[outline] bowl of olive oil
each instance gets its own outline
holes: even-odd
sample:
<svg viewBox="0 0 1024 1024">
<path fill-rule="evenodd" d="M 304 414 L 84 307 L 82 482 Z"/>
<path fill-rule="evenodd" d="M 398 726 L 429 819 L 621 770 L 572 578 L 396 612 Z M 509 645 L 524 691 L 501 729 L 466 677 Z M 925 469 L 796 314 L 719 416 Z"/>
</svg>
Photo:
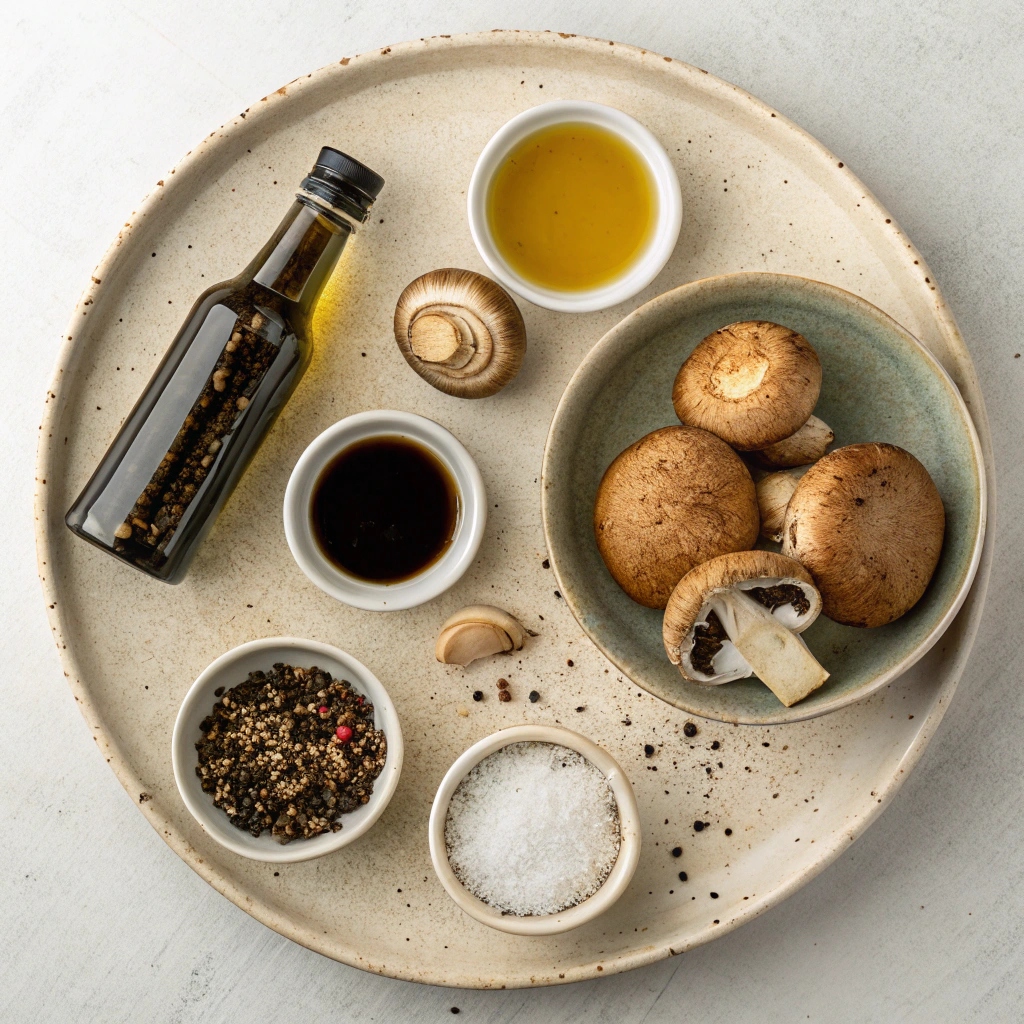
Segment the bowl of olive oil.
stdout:
<svg viewBox="0 0 1024 1024">
<path fill-rule="evenodd" d="M 500 282 L 533 303 L 556 311 L 581 312 L 607 308 L 634 296 L 654 279 L 673 252 L 681 226 L 681 193 L 675 170 L 664 148 L 646 127 L 618 109 L 586 101 L 557 101 L 526 110 L 505 124 L 488 142 L 477 161 L 468 192 L 468 218 L 473 239 L 485 263 Z"/>
</svg>

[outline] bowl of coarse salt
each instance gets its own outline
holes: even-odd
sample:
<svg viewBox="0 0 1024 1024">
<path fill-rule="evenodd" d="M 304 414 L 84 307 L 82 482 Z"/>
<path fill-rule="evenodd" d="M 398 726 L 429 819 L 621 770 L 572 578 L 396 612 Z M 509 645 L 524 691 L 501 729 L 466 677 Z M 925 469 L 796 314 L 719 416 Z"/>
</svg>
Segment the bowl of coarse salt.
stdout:
<svg viewBox="0 0 1024 1024">
<path fill-rule="evenodd" d="M 448 895 L 471 917 L 496 929 L 520 935 L 549 935 L 574 929 L 603 913 L 622 895 L 634 874 L 640 854 L 640 824 L 637 803 L 627 776 L 610 754 L 585 737 L 560 727 L 523 725 L 502 730 L 475 743 L 456 760 L 442 780 L 434 800 L 429 821 L 429 845 L 433 866 Z"/>
</svg>

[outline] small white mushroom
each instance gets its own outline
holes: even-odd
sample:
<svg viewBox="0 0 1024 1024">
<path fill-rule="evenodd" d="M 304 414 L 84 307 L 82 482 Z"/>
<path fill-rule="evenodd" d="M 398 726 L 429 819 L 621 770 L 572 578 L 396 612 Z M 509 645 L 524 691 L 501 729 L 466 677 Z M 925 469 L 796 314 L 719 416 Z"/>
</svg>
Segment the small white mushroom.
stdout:
<svg viewBox="0 0 1024 1024">
<path fill-rule="evenodd" d="M 480 658 L 522 649 L 527 631 L 513 616 L 501 609 L 491 605 L 475 605 L 464 608 L 449 618 L 442 626 L 435 648 L 436 659 L 442 663 L 464 666 Z"/>
<path fill-rule="evenodd" d="M 781 471 L 766 475 L 756 482 L 756 490 L 760 519 L 760 536 L 766 540 L 781 543 L 787 507 L 802 474 L 794 471 Z"/>
<path fill-rule="evenodd" d="M 803 426 L 792 435 L 764 449 L 752 453 L 754 458 L 760 465 L 772 469 L 790 468 L 812 464 L 824 456 L 828 447 L 835 439 L 834 431 L 822 420 L 812 415 Z"/>
<path fill-rule="evenodd" d="M 670 598 L 663 622 L 663 641 L 670 660 L 685 678 L 704 685 L 719 685 L 756 674 L 788 708 L 803 699 L 827 681 L 829 674 L 816 660 L 798 634 L 810 626 L 821 611 L 821 598 L 807 570 L 793 559 L 772 552 L 748 551 L 723 555 L 697 566 L 681 579 Z"/>
<path fill-rule="evenodd" d="M 394 320 L 396 342 L 410 366 L 432 386 L 455 397 L 478 398 L 493 395 L 511 381 L 519 371 L 526 349 L 525 325 L 519 309 L 505 290 L 488 278 L 467 270 L 448 268 L 433 271 L 421 276 L 408 285 L 398 300 Z"/>
</svg>

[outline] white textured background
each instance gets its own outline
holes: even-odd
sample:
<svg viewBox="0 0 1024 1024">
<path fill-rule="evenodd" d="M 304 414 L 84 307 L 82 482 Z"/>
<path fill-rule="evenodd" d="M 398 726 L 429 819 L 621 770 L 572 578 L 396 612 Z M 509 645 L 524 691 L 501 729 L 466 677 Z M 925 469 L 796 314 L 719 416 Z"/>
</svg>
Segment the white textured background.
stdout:
<svg viewBox="0 0 1024 1024">
<path fill-rule="evenodd" d="M 1019 0 L 631 0 L 373 0 L 69 1 L 0 0 L 0 451 L 0 573 L 0 817 L 5 831 L 0 862 L 0 1018 L 7 1022 L 448 1021 L 456 1005 L 467 1022 L 565 1022 L 1012 1021 L 1024 1019 L 1024 724 L 1020 661 L 1024 648 L 1024 577 L 1021 572 L 1024 423 L 1024 329 L 1024 7 Z M 810 131 L 849 165 L 890 209 L 933 267 L 978 366 L 993 429 L 998 481 L 997 554 L 985 619 L 968 671 L 935 741 L 884 817 L 836 864 L 781 907 L 713 944 L 641 971 L 550 991 L 480 993 L 433 989 L 366 975 L 322 958 L 265 929 L 207 887 L 158 839 L 100 758 L 70 698 L 45 621 L 32 538 L 33 459 L 42 400 L 66 321 L 95 263 L 139 199 L 205 134 L 280 84 L 342 56 L 417 36 L 495 27 L 548 28 L 630 42 L 698 65 L 751 91 Z"/>
</svg>

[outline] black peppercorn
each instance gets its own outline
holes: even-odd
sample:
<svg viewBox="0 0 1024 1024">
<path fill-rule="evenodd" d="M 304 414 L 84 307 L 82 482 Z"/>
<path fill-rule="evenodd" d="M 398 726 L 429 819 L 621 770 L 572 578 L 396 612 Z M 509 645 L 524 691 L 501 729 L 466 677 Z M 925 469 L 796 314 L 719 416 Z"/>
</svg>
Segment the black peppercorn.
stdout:
<svg viewBox="0 0 1024 1024">
<path fill-rule="evenodd" d="M 729 837 L 732 833 L 732 829 L 730 828 L 726 828 L 725 831 L 725 835 Z"/>
<path fill-rule="evenodd" d="M 483 692 L 477 689 L 472 696 L 474 701 L 478 702 L 483 700 Z"/>
<path fill-rule="evenodd" d="M 655 750 L 654 745 L 649 744 L 645 744 L 644 748 L 644 752 L 645 756 L 649 758 L 654 756 Z"/>
<path fill-rule="evenodd" d="M 720 742 L 716 740 L 712 742 L 711 747 L 712 750 L 716 750 L 720 749 Z"/>
<path fill-rule="evenodd" d="M 698 820 L 693 823 L 693 828 L 695 832 L 700 832 L 704 829 L 704 825 L 703 821 Z"/>
<path fill-rule="evenodd" d="M 539 701 L 540 697 L 539 693 L 535 690 L 531 690 L 528 696 L 531 703 L 535 703 Z"/>
<path fill-rule="evenodd" d="M 720 895 L 716 892 L 711 892 L 709 896 L 713 899 L 718 899 Z"/>
<path fill-rule="evenodd" d="M 671 850 L 672 856 L 677 858 L 681 856 L 683 851 L 681 847 L 677 846 Z"/>
<path fill-rule="evenodd" d="M 678 876 L 679 880 L 684 882 L 688 880 L 687 872 L 683 871 L 679 871 Z"/>
<path fill-rule="evenodd" d="M 691 722 L 686 722 L 683 728 L 684 735 L 687 737 L 692 737 L 697 734 L 698 730 L 695 724 Z"/>
</svg>

